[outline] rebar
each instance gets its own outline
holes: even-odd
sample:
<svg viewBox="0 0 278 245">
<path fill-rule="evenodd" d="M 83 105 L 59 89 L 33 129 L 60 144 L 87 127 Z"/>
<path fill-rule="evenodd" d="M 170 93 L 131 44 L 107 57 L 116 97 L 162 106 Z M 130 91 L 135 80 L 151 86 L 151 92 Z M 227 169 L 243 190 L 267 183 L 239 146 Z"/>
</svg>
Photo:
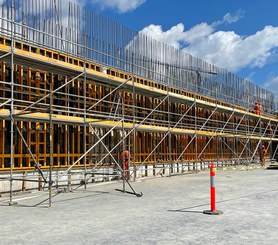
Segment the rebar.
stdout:
<svg viewBox="0 0 278 245">
<path fill-rule="evenodd" d="M 167 44 L 159 42 L 153 38 L 132 30 L 123 25 L 70 2 L 59 0 L 14 0 L 14 39 L 20 40 L 53 49 L 90 60 L 153 80 L 166 85 L 183 89 L 237 105 L 248 107 L 257 101 L 261 102 L 265 110 L 271 112 L 276 110 L 277 104 L 274 94 L 267 90 L 222 68 L 217 67 Z M 11 0 L 5 0 L 0 7 L 0 34 L 4 36 L 11 36 L 11 27 L 13 26 Z"/>
</svg>

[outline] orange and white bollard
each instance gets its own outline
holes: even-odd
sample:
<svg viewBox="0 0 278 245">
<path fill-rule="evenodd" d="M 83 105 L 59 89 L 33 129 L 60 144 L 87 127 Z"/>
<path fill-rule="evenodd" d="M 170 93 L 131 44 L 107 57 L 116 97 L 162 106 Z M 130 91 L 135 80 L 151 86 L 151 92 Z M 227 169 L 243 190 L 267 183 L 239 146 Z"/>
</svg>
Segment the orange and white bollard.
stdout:
<svg viewBox="0 0 278 245">
<path fill-rule="evenodd" d="M 207 210 L 203 211 L 204 214 L 217 215 L 223 214 L 223 212 L 218 210 L 216 210 L 216 208 L 215 187 L 214 179 L 216 170 L 214 163 L 211 163 L 210 166 L 210 196 L 211 206 L 211 210 Z"/>
</svg>

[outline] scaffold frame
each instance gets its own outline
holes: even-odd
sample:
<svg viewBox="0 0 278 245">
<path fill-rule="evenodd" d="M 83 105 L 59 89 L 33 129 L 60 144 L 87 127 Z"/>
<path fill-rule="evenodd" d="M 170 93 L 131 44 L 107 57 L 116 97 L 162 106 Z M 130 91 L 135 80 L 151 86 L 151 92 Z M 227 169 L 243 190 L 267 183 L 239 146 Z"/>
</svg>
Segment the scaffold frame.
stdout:
<svg viewBox="0 0 278 245">
<path fill-rule="evenodd" d="M 186 165 L 188 171 L 206 169 L 210 161 L 215 161 L 217 167 L 226 162 L 233 166 L 237 164 L 250 164 L 257 159 L 262 144 L 266 144 L 271 158 L 276 156 L 278 145 L 277 129 L 278 125 L 275 104 L 271 93 L 237 77 L 230 73 L 193 57 L 177 52 L 173 48 L 148 38 L 143 43 L 144 49 L 139 42 L 146 37 L 140 34 L 126 34 L 125 46 L 117 48 L 124 53 L 115 52 L 117 41 L 111 44 L 104 44 L 97 49 L 93 46 L 86 46 L 86 37 L 81 41 L 77 42 L 78 33 L 65 39 L 60 20 L 52 20 L 59 27 L 45 31 L 39 26 L 19 22 L 20 15 L 15 7 L 21 4 L 16 0 L 10 0 L 10 6 L 2 5 L 0 9 L 7 13 L 0 18 L 0 126 L 2 139 L 0 143 L 0 181 L 9 181 L 9 204 L 14 206 L 14 182 L 28 182 L 37 183 L 41 191 L 43 182 L 49 193 L 48 206 L 52 207 L 54 186 L 66 186 L 68 191 L 72 191 L 72 184 L 77 183 L 85 188 L 88 183 L 96 179 L 111 180 L 115 177 L 121 177 L 123 181 L 123 191 L 140 197 L 143 193 L 137 193 L 133 188 L 120 161 L 120 148 L 126 149 L 133 154 L 129 161 L 131 178 L 147 176 L 151 170 L 153 175 L 183 173 Z M 260 115 L 253 112 L 253 103 L 255 99 L 261 100 L 265 110 Z M 150 49 L 154 58 L 150 58 L 146 47 L 150 44 L 162 49 L 161 56 L 154 52 L 156 48 Z M 205 81 L 212 87 L 214 78 L 219 81 L 214 87 L 208 88 Z M 72 31 L 81 26 L 66 26 Z M 166 62 L 171 55 L 178 60 Z M 27 176 L 26 171 L 34 173 L 33 177 Z M 51 0 L 49 6 L 55 6 L 56 2 Z M 78 11 L 69 4 L 70 11 Z M 77 20 L 68 18 L 71 24 Z M 213 91 L 215 87 L 219 88 L 219 93 Z M 113 51 L 105 50 L 110 45 Z M 248 87 L 242 94 L 239 90 Z M 126 184 L 130 187 L 131 191 L 126 190 Z M 256 95 L 249 95 L 256 90 Z M 21 5 L 26 8 L 24 0 Z M 231 85 L 235 80 L 237 85 Z M 75 180 L 73 175 L 79 175 Z M 231 86 L 232 94 L 228 90 Z M 242 95 L 245 99 L 239 100 Z"/>
</svg>

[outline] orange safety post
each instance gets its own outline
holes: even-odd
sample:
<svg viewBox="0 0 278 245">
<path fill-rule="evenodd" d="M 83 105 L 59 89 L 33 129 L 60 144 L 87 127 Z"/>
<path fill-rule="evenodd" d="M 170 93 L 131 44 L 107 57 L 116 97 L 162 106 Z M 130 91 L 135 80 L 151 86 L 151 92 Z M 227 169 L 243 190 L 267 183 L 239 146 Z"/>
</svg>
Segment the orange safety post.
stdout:
<svg viewBox="0 0 278 245">
<path fill-rule="evenodd" d="M 207 210 L 203 211 L 204 214 L 217 215 L 223 214 L 223 212 L 218 210 L 216 210 L 216 206 L 215 189 L 214 179 L 216 170 L 214 163 L 211 163 L 210 166 L 210 196 L 211 206 L 211 210 Z"/>
</svg>

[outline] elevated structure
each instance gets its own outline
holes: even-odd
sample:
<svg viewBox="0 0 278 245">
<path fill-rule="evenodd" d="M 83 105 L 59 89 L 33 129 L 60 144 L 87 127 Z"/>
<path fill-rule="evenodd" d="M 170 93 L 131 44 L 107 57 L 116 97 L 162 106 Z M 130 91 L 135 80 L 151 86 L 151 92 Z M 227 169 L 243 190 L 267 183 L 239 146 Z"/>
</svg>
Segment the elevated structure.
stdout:
<svg viewBox="0 0 278 245">
<path fill-rule="evenodd" d="M 65 15 L 62 11 L 61 1 L 35 1 L 29 6 L 30 1 L 10 0 L 1 5 L 0 32 L 0 169 L 3 182 L 9 181 L 9 188 L 1 191 L 9 191 L 12 203 L 12 192 L 18 189 L 18 182 L 22 189 L 31 188 L 37 185 L 41 190 L 43 182 L 49 189 L 51 204 L 52 188 L 53 184 L 71 185 L 77 179 L 86 186 L 87 181 L 114 177 L 124 170 L 119 162 L 120 146 L 129 150 L 132 155 L 130 165 L 133 178 L 151 174 L 183 172 L 188 170 L 205 168 L 207 162 L 214 161 L 218 164 L 245 164 L 259 159 L 261 144 L 265 145 L 271 158 L 277 154 L 277 117 L 274 113 L 276 106 L 273 94 L 231 73 L 216 67 L 138 33 L 134 33 L 126 28 L 69 3 L 67 24 L 57 17 Z M 263 104 L 263 113 L 256 113 L 252 110 L 257 99 Z M 84 28 L 82 16 L 85 16 L 89 24 Z"/>
</svg>

